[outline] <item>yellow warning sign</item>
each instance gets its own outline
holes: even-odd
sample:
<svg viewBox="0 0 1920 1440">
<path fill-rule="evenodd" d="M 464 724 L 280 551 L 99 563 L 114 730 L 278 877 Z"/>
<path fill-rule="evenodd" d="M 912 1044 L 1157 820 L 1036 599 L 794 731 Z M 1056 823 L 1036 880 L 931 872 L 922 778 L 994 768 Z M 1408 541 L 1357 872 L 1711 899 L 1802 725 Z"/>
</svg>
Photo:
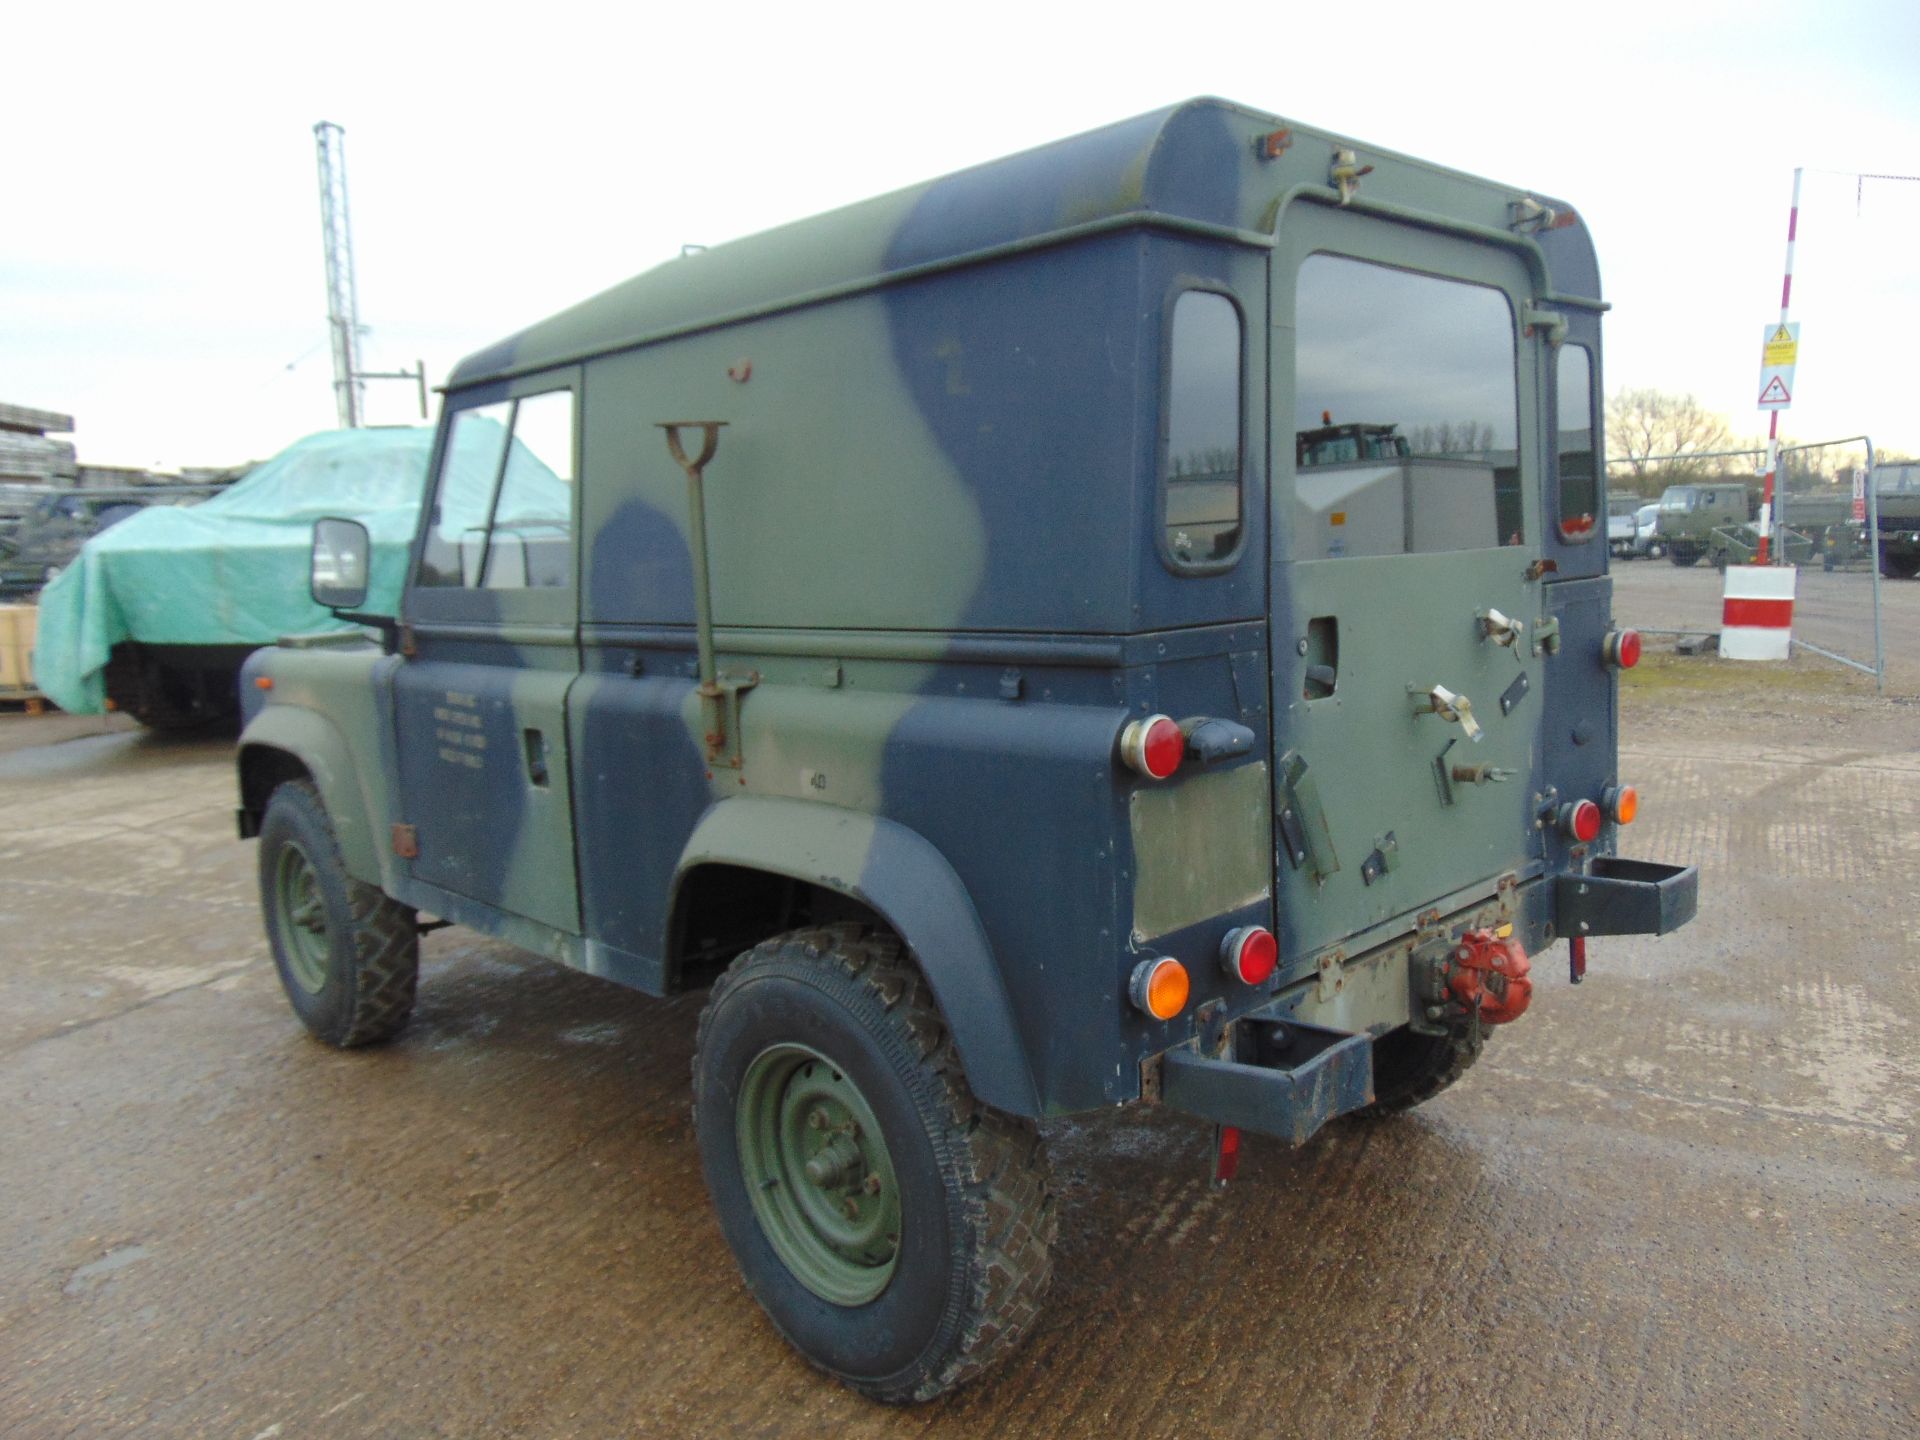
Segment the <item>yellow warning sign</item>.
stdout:
<svg viewBox="0 0 1920 1440">
<path fill-rule="evenodd" d="M 1797 364 L 1798 324 L 1777 326 L 1767 337 L 1763 350 L 1763 364 L 1767 366 L 1791 366 Z"/>
</svg>

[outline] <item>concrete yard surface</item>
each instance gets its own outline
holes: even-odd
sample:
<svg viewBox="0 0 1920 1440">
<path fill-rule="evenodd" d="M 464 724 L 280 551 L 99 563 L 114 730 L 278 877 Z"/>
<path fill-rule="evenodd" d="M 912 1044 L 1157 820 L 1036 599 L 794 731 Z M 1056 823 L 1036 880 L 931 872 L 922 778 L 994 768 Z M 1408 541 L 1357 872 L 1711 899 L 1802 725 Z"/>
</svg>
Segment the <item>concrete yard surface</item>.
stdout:
<svg viewBox="0 0 1920 1440">
<path fill-rule="evenodd" d="M 950 1399 L 904 1412 L 873 1406 L 818 1375 L 786 1348 L 743 1288 L 708 1208 L 689 1121 L 689 1058 L 701 996 L 650 1001 L 455 928 L 429 935 L 415 1023 L 394 1045 L 343 1055 L 308 1039 L 283 1001 L 259 925 L 252 845 L 234 839 L 231 748 L 52 718 L 0 717 L 0 1218 L 0 1435 L 22 1439 L 688 1436 L 1449 1437 L 1914 1437 L 1920 1425 L 1920 708 L 1809 660 L 1779 671 L 1651 656 L 1626 693 L 1622 773 L 1645 797 L 1623 853 L 1702 866 L 1700 917 L 1674 937 L 1593 942 L 1588 983 L 1568 986 L 1563 946 L 1536 957 L 1536 1001 L 1461 1084 L 1409 1117 L 1339 1122 L 1298 1152 L 1252 1137 L 1239 1179 L 1222 1194 L 1205 1185 L 1208 1129 L 1170 1114 L 1122 1112 L 1050 1125 L 1061 1221 L 1055 1286 L 1038 1333 L 1008 1363 Z"/>
</svg>

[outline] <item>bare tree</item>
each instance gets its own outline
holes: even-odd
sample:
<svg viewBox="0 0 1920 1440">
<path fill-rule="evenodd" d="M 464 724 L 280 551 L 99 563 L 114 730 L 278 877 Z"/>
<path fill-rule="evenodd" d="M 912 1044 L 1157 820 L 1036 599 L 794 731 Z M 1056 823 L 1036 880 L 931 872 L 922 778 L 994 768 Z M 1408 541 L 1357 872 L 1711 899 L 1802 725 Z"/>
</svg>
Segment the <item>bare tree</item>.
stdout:
<svg viewBox="0 0 1920 1440">
<path fill-rule="evenodd" d="M 1642 494 L 1655 494 L 1666 485 L 1701 480 L 1738 466 L 1725 459 L 1706 458 L 1706 452 L 1730 450 L 1737 443 L 1725 416 L 1705 409 L 1695 397 L 1644 388 L 1619 390 L 1606 404 L 1606 434 L 1609 456 L 1618 466 L 1611 472 L 1616 488 L 1624 481 Z"/>
<path fill-rule="evenodd" d="M 1492 447 L 1495 432 L 1490 424 L 1468 420 L 1456 424 L 1448 422 L 1424 424 L 1411 431 L 1408 438 L 1413 452 L 1422 455 L 1439 455 L 1484 452 Z"/>
</svg>

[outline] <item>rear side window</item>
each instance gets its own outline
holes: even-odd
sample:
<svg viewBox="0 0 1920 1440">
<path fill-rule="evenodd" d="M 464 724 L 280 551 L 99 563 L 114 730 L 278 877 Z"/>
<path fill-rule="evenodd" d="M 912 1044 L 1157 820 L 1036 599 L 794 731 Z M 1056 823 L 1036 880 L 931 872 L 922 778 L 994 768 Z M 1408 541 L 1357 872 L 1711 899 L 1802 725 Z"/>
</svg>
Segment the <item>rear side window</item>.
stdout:
<svg viewBox="0 0 1920 1440">
<path fill-rule="evenodd" d="M 1562 540 L 1577 543 L 1591 538 L 1596 533 L 1599 496 L 1590 351 L 1580 345 L 1564 344 L 1558 352 L 1556 374 L 1559 492 L 1558 523 Z"/>
<path fill-rule="evenodd" d="M 458 411 L 451 420 L 415 584 L 425 586 L 501 589 L 562 588 L 571 585 L 573 492 L 574 398 L 571 391 L 555 391 Z"/>
<path fill-rule="evenodd" d="M 1243 330 L 1239 309 L 1229 297 L 1213 291 L 1187 290 L 1175 297 L 1169 330 L 1162 494 L 1166 552 L 1176 567 L 1203 570 L 1228 564 L 1238 547 L 1242 528 Z"/>
</svg>

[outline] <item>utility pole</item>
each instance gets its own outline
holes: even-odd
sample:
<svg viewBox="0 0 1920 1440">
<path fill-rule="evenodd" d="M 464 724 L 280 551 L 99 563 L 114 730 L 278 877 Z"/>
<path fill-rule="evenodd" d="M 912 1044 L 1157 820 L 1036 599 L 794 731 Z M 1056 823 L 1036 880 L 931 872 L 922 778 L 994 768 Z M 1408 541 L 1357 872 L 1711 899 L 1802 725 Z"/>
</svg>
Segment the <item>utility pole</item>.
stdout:
<svg viewBox="0 0 1920 1440">
<path fill-rule="evenodd" d="M 316 144 L 335 394 L 339 428 L 359 428 L 364 422 L 366 379 L 405 379 L 417 382 L 421 416 L 424 420 L 428 413 L 423 361 L 417 361 L 415 371 L 372 372 L 362 369 L 359 350 L 360 329 L 344 153 L 344 128 L 334 122 L 320 122 L 313 126 Z"/>
<path fill-rule="evenodd" d="M 359 328 L 344 154 L 344 130 L 339 124 L 322 121 L 313 126 L 316 141 L 335 394 L 340 428 L 358 428 L 362 422 L 365 386 L 359 377 Z"/>
</svg>

